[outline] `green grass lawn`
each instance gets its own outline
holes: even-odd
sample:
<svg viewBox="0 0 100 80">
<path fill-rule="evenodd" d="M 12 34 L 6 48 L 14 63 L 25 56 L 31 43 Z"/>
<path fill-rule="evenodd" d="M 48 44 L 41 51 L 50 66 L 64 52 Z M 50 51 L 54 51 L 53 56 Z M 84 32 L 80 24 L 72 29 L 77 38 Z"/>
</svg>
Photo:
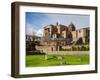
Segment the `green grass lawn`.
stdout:
<svg viewBox="0 0 100 80">
<path fill-rule="evenodd" d="M 89 55 L 65 55 L 67 56 L 60 57 L 53 55 L 47 55 L 47 59 L 46 60 L 44 56 L 46 55 L 27 55 L 26 58 L 26 67 L 35 67 L 48 66 L 55 66 L 68 65 L 76 65 L 89 64 Z"/>
</svg>

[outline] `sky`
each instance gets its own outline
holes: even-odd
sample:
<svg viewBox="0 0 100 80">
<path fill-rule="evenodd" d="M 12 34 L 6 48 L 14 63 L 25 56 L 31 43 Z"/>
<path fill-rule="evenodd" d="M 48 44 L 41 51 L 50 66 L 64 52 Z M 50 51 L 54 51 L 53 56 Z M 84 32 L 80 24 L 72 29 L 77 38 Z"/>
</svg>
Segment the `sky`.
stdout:
<svg viewBox="0 0 100 80">
<path fill-rule="evenodd" d="M 26 19 L 25 17 L 26 25 L 26 34 L 33 35 L 34 34 L 38 36 L 42 36 L 43 34 L 43 27 L 48 26 L 46 25 L 54 24 L 54 25 L 58 22 L 60 24 L 66 25 L 67 26 L 71 23 L 73 23 L 76 27 L 76 29 L 78 29 L 86 27 L 90 27 L 90 16 L 89 15 L 85 15 L 73 14 L 58 14 L 60 13 L 55 14 L 51 13 L 53 14 L 49 13 L 37 13 L 31 12 L 27 12 L 25 13 L 26 17 L 25 15 Z"/>
</svg>

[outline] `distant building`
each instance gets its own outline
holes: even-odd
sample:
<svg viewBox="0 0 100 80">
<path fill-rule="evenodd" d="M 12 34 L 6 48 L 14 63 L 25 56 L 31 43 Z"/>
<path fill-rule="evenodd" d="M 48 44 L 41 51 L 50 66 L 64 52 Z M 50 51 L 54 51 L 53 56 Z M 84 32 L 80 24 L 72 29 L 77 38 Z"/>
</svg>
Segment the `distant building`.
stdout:
<svg viewBox="0 0 100 80">
<path fill-rule="evenodd" d="M 26 41 L 41 41 L 41 37 L 40 37 L 33 35 L 26 35 Z"/>
<path fill-rule="evenodd" d="M 30 35 L 26 35 L 26 41 L 34 41 L 35 37 L 35 36 Z"/>
</svg>

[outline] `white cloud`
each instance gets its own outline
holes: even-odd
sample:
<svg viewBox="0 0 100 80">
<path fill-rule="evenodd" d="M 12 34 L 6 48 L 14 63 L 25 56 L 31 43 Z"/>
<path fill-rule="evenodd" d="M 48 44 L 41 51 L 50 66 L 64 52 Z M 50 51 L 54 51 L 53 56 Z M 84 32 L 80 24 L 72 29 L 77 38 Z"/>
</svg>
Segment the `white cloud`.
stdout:
<svg viewBox="0 0 100 80">
<path fill-rule="evenodd" d="M 35 35 L 40 37 L 43 36 L 43 29 L 39 29 L 37 30 L 33 28 L 37 26 L 32 26 L 31 24 L 27 24 L 26 27 L 26 34 L 29 35 Z"/>
<path fill-rule="evenodd" d="M 35 35 L 36 31 L 31 24 L 27 24 L 26 27 L 26 34 L 29 35 Z"/>
<path fill-rule="evenodd" d="M 37 29 L 36 36 L 41 36 L 39 37 L 43 36 L 43 29 L 39 29 L 38 31 Z"/>
</svg>

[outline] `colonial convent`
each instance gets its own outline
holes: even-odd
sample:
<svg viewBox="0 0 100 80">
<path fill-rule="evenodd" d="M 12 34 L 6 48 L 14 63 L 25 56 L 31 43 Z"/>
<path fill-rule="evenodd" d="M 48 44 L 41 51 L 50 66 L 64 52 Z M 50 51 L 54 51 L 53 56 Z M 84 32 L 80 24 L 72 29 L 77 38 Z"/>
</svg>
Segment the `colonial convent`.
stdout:
<svg viewBox="0 0 100 80">
<path fill-rule="evenodd" d="M 83 44 L 88 43 L 89 45 L 89 34 L 90 30 L 89 27 L 82 28 L 80 29 L 76 29 L 76 26 L 71 22 L 68 26 L 60 24 L 57 22 L 56 25 L 50 24 L 52 25 L 48 25 L 44 27 L 44 32 L 43 33 L 45 37 L 46 37 L 46 36 L 50 38 L 50 39 L 49 43 L 48 41 L 46 42 L 45 40 L 45 44 L 51 44 L 50 41 L 53 42 L 59 42 L 57 43 L 58 45 L 60 41 L 60 45 L 75 44 Z"/>
</svg>

